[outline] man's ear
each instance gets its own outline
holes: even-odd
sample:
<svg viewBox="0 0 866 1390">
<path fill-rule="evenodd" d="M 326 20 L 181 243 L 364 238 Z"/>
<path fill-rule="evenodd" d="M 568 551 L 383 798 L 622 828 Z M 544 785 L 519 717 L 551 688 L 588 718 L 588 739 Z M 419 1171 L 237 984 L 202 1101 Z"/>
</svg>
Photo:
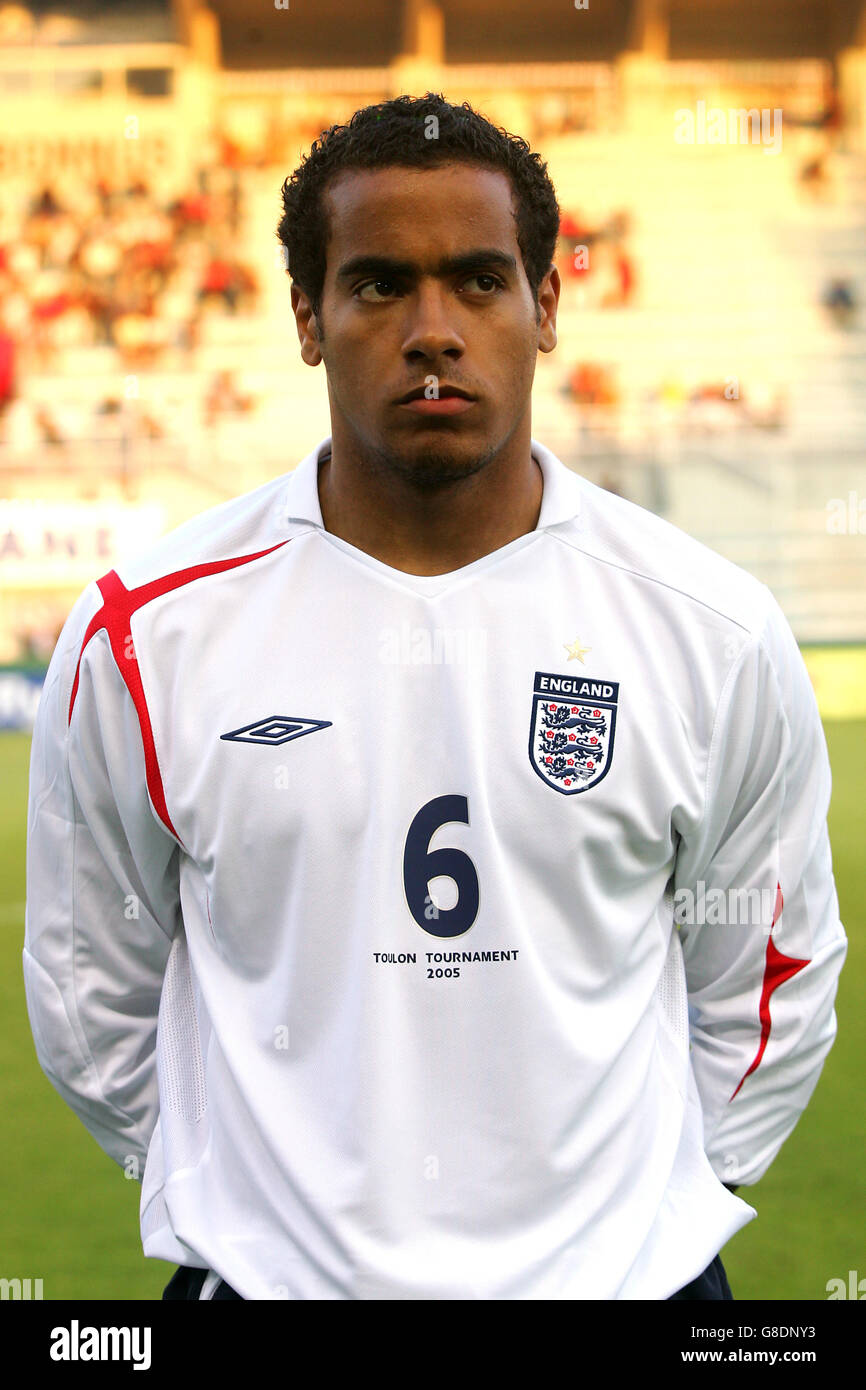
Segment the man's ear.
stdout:
<svg viewBox="0 0 866 1390">
<path fill-rule="evenodd" d="M 301 348 L 302 359 L 309 365 L 316 366 L 323 360 L 319 342 L 317 322 L 309 298 L 299 286 L 291 284 L 291 301 Z"/>
<path fill-rule="evenodd" d="M 554 264 L 552 265 L 539 286 L 538 298 L 539 312 L 538 351 L 550 352 L 557 346 L 556 318 L 561 286 L 560 274 Z"/>
</svg>

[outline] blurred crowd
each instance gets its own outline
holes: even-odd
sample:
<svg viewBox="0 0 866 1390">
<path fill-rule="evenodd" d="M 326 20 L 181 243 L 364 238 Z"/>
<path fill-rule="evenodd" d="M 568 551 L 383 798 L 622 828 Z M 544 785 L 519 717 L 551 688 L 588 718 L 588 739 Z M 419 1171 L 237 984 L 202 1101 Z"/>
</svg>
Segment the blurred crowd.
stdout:
<svg viewBox="0 0 866 1390">
<path fill-rule="evenodd" d="M 14 396 L 16 346 L 27 343 L 36 370 L 51 370 L 61 349 L 107 345 L 117 350 L 124 367 L 154 366 L 167 348 L 195 349 L 202 313 L 211 307 L 227 315 L 253 310 L 258 296 L 256 277 L 239 252 L 243 213 L 240 178 L 237 169 L 221 164 L 199 170 L 193 188 L 168 202 L 162 202 L 141 179 L 123 187 L 112 187 L 106 179 L 81 185 L 76 196 L 59 197 L 50 186 L 36 190 L 17 227 L 4 217 L 5 236 L 0 244 L 0 411 Z"/>
<path fill-rule="evenodd" d="M 636 288 L 636 270 L 627 245 L 631 219 L 627 211 L 618 210 L 602 223 L 592 222 L 573 210 L 562 213 L 555 261 L 563 281 L 564 292 L 568 294 L 571 287 L 577 287 L 579 307 L 604 308 L 622 308 L 633 304 Z"/>
</svg>

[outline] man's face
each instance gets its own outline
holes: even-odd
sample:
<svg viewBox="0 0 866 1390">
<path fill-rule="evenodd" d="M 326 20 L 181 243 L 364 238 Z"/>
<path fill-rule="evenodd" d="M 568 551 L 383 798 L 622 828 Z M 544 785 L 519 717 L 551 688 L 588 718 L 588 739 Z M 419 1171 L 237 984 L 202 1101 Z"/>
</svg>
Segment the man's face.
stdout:
<svg viewBox="0 0 866 1390">
<path fill-rule="evenodd" d="M 467 476 L 490 462 L 528 416 L 537 352 L 555 347 L 555 316 L 559 282 L 554 269 L 541 285 L 538 308 L 525 272 L 517 238 L 510 181 L 504 173 L 458 163 L 422 170 L 398 167 L 341 173 L 325 192 L 330 226 L 321 309 L 322 334 L 304 292 L 294 287 L 291 293 L 305 362 L 325 361 L 334 439 L 424 487 Z M 413 403 L 404 399 L 413 391 L 422 393 Z M 448 397 L 452 386 L 467 394 Z"/>
</svg>

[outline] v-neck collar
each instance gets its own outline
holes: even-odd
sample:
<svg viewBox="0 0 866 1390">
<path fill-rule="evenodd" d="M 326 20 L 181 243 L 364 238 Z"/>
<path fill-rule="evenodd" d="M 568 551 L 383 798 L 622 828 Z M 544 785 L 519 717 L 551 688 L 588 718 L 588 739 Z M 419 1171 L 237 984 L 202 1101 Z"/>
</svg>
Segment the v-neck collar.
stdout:
<svg viewBox="0 0 866 1390">
<path fill-rule="evenodd" d="M 331 441 L 329 436 L 303 459 L 290 476 L 285 495 L 284 519 L 291 523 L 305 523 L 319 529 L 327 540 L 349 556 L 356 559 L 381 575 L 419 593 L 434 594 L 503 560 L 537 539 L 540 533 L 553 526 L 572 520 L 580 511 L 581 491 L 578 477 L 549 450 L 535 440 L 531 440 L 531 452 L 542 470 L 543 490 L 539 519 L 535 529 L 460 568 L 443 574 L 425 576 L 412 574 L 390 566 L 325 529 L 318 491 L 319 465 L 330 452 Z"/>
</svg>

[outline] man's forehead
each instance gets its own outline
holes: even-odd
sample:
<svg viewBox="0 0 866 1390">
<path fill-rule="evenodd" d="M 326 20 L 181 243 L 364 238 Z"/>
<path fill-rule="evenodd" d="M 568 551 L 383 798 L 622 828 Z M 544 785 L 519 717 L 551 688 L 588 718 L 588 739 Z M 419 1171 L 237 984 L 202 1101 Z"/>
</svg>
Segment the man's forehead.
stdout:
<svg viewBox="0 0 866 1390">
<path fill-rule="evenodd" d="M 494 241 L 510 252 L 517 246 L 514 200 L 511 182 L 503 171 L 466 164 L 444 164 L 427 169 L 391 165 L 381 169 L 343 171 L 330 182 L 325 193 L 329 217 L 330 246 L 343 253 L 374 252 L 405 256 L 411 247 L 438 244 L 440 251 L 458 249 L 463 243 L 477 245 L 482 232 L 484 245 Z"/>
</svg>

